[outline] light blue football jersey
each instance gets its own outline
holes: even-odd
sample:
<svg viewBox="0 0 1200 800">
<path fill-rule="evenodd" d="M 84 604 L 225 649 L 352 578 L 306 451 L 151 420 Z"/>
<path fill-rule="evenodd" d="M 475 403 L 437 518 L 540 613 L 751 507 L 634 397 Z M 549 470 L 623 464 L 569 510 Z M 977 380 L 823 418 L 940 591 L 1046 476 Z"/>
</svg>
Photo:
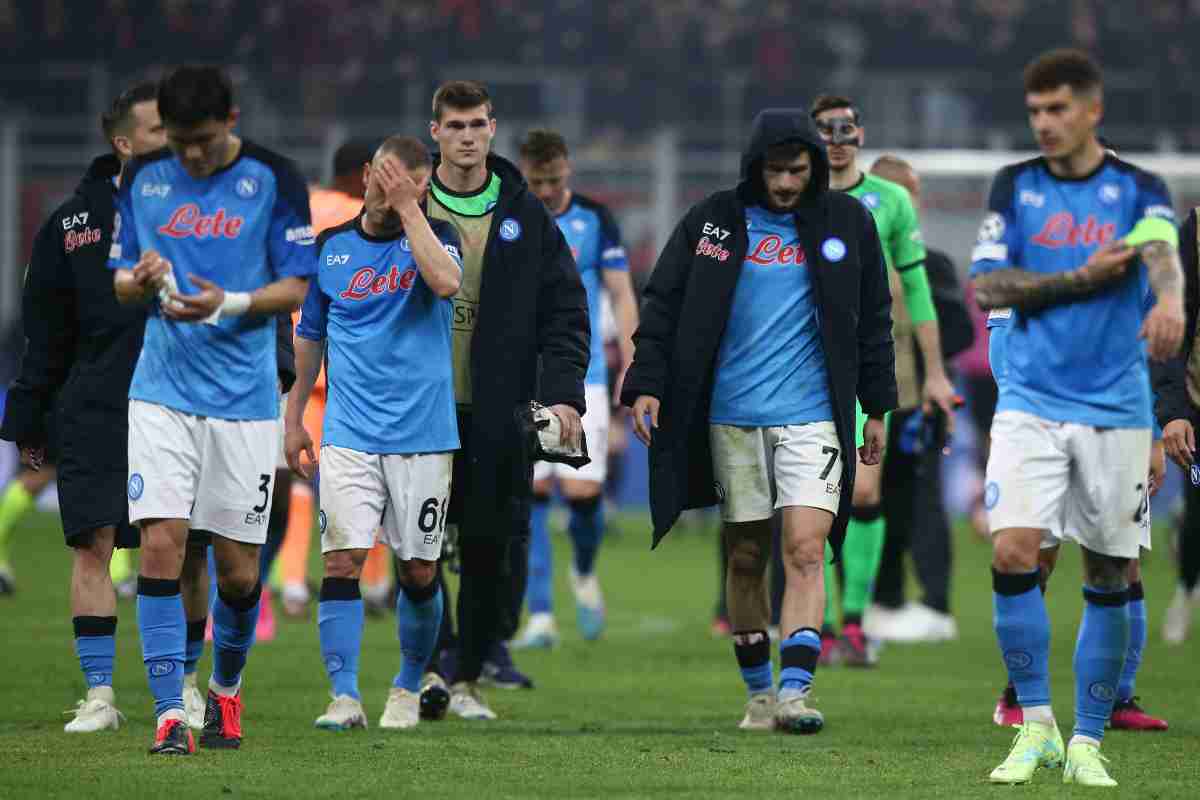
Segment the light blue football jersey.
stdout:
<svg viewBox="0 0 1200 800">
<path fill-rule="evenodd" d="M 451 331 L 453 299 L 438 297 L 422 279 L 405 235 L 377 238 L 364 232 L 359 219 L 323 232 L 318 240 L 319 271 L 309 288 L 296 336 L 326 343 L 327 394 L 322 443 L 374 454 L 407 454 L 451 451 L 459 448 L 452 366 Z M 430 226 L 461 269 L 460 242 L 454 227 L 433 219 Z"/>
<path fill-rule="evenodd" d="M 1151 427 L 1151 399 L 1146 352 L 1139 335 L 1149 288 L 1145 269 L 1139 266 L 1125 279 L 1096 296 L 1030 313 L 1014 310 L 1003 335 L 998 411 L 1019 410 L 1053 421 L 1082 423 L 1099 427 Z M 997 175 L 972 259 L 973 277 L 1012 265 L 1032 272 L 1051 273 L 1077 269 L 1098 248 L 1128 234 L 1144 220 L 1174 221 L 1174 214 L 1165 184 L 1157 177 L 1109 155 L 1092 175 L 1074 181 L 1054 177 L 1041 158 L 1004 168 Z M 996 329 L 992 329 L 992 350 L 997 346 Z"/>
</svg>

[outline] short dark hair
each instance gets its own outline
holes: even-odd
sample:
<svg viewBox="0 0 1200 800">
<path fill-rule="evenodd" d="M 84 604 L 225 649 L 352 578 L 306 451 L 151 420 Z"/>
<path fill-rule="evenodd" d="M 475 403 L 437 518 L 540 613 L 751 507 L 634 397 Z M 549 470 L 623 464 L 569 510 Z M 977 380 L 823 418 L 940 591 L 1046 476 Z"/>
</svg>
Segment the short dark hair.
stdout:
<svg viewBox="0 0 1200 800">
<path fill-rule="evenodd" d="M 803 153 L 810 152 L 809 147 L 802 139 L 789 139 L 767 147 L 763 157 L 763 163 L 782 162 L 792 162 Z"/>
<path fill-rule="evenodd" d="M 1026 66 L 1023 77 L 1025 92 L 1030 93 L 1053 91 L 1065 85 L 1077 92 L 1090 92 L 1100 90 L 1103 82 L 1101 69 L 1097 62 L 1083 50 L 1062 48 L 1048 51 L 1040 55 Z"/>
<path fill-rule="evenodd" d="M 132 117 L 133 107 L 139 103 L 156 100 L 158 87 L 156 83 L 148 81 L 136 84 L 125 91 L 115 98 L 109 108 L 101 114 L 100 124 L 105 137 L 109 141 L 126 127 Z"/>
<path fill-rule="evenodd" d="M 377 141 L 360 138 L 356 138 L 347 141 L 338 147 L 333 158 L 333 173 L 334 177 L 353 176 L 361 176 L 362 167 L 372 160 L 377 149 Z"/>
<path fill-rule="evenodd" d="M 399 159 L 407 169 L 411 170 L 423 167 L 428 168 L 432 166 L 432 159 L 426 145 L 415 137 L 399 135 L 393 135 L 384 140 L 379 147 L 377 153 L 393 155 Z"/>
<path fill-rule="evenodd" d="M 557 132 L 549 129 L 535 129 L 529 131 L 519 148 L 519 154 L 522 159 L 532 164 L 544 164 L 559 158 L 569 158 L 569 149 L 563 136 Z"/>
<path fill-rule="evenodd" d="M 826 111 L 838 109 L 848 109 L 853 113 L 855 124 L 859 124 L 860 116 L 859 110 L 851 99 L 845 96 L 828 94 L 821 94 L 814 99 L 810 107 L 810 117 L 815 120 L 818 115 Z"/>
<path fill-rule="evenodd" d="M 433 119 L 440 122 L 444 110 L 448 108 L 462 111 L 472 109 L 482 105 L 486 106 L 488 117 L 492 115 L 493 108 L 487 88 L 481 83 L 473 81 L 455 80 L 442 83 L 435 92 L 432 103 Z"/>
<path fill-rule="evenodd" d="M 192 126 L 211 120 L 226 121 L 233 111 L 233 94 L 231 81 L 221 68 L 214 66 L 181 66 L 176 68 L 161 81 L 158 88 L 159 113 L 165 124 Z"/>
</svg>

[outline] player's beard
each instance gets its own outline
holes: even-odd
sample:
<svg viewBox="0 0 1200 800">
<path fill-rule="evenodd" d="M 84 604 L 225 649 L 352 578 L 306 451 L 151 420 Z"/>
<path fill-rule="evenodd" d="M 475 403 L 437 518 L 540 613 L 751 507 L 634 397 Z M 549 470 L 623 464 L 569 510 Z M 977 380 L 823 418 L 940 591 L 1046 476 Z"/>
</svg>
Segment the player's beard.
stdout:
<svg viewBox="0 0 1200 800">
<path fill-rule="evenodd" d="M 796 192 L 780 193 L 772 190 L 768 190 L 767 195 L 768 204 L 773 212 L 783 213 L 795 210 L 799 205 L 803 196 L 803 192 Z"/>
</svg>

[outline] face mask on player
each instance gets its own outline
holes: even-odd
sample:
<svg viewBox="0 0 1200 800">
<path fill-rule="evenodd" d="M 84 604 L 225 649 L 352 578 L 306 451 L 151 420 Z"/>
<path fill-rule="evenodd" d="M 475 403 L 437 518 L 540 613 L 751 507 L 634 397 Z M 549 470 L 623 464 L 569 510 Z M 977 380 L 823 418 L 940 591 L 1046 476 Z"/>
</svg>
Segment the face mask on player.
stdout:
<svg viewBox="0 0 1200 800">
<path fill-rule="evenodd" d="M 824 141 L 829 144 L 838 145 L 859 146 L 859 127 L 852 116 L 838 116 L 815 122 L 818 132 Z"/>
</svg>

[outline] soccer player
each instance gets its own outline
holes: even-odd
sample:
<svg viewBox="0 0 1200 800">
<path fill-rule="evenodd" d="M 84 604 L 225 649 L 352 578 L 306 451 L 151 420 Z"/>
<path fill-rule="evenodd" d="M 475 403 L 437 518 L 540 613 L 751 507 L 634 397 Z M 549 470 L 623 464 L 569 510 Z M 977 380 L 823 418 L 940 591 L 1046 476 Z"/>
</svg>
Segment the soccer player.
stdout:
<svg viewBox="0 0 1200 800">
<path fill-rule="evenodd" d="M 848 193 L 862 203 L 874 218 L 888 268 L 888 280 L 893 299 L 893 316 L 899 408 L 907 410 L 920 406 L 927 415 L 937 406 L 947 416 L 952 430 L 955 393 L 944 368 L 936 313 L 924 264 L 926 253 L 914 205 L 905 188 L 859 168 L 856 158 L 866 136 L 859 111 L 850 98 L 823 94 L 815 99 L 809 111 L 828 149 L 831 189 Z M 855 481 L 852 517 L 848 530 L 842 568 L 842 637 L 836 638 L 836 609 L 830 581 L 826 583 L 827 596 L 821 653 L 827 664 L 839 661 L 851 666 L 872 666 L 862 628 L 862 617 L 881 558 L 885 537 L 885 521 L 882 515 L 882 464 L 860 466 Z M 914 337 L 926 371 L 923 385 L 918 385 Z M 854 430 L 861 431 L 864 419 L 860 413 Z"/>
<path fill-rule="evenodd" d="M 402 564 L 397 612 L 402 657 L 379 726 L 402 730 L 419 724 L 419 684 L 438 637 L 443 599 L 436 573 L 446 519 L 453 453 L 459 446 L 452 379 L 451 338 L 452 300 L 463 278 L 457 233 L 447 222 L 429 222 L 422 206 L 432 165 L 426 146 L 411 137 L 393 136 L 382 143 L 367 172 L 364 211 L 360 217 L 324 232 L 318 239 L 320 273 L 310 287 L 296 335 L 298 382 L 286 415 L 288 463 L 307 478 L 302 452 L 315 462 L 312 439 L 303 427 L 304 409 L 328 347 L 328 369 L 338 379 L 331 384 L 321 452 L 320 489 L 324 572 L 318 616 L 322 657 L 333 688 L 333 700 L 315 726 L 333 731 L 367 727 L 358 684 L 358 664 L 363 628 L 363 604 L 358 581 L 382 520 L 381 536 Z"/>
<path fill-rule="evenodd" d="M 650 448 L 651 502 L 655 545 L 685 509 L 722 503 L 723 535 L 728 554 L 727 591 L 735 654 L 750 696 L 740 728 L 815 733 L 823 727 L 823 714 L 808 703 L 821 645 L 819 632 L 825 599 L 822 568 L 827 540 L 837 555 L 848 518 L 856 461 L 842 455 L 853 450 L 856 395 L 868 415 L 860 457 L 868 466 L 879 462 L 884 444 L 883 415 L 896 406 L 890 297 L 884 261 L 871 217 L 858 201 L 829 189 L 829 168 L 823 144 L 803 109 L 776 109 L 758 114 L 742 162 L 742 183 L 695 205 L 673 232 L 648 283 L 634 359 L 625 379 L 622 400 L 633 408 L 635 432 Z M 767 570 L 772 548 L 771 517 L 782 511 L 782 546 L 787 585 L 782 606 L 781 677 L 778 696 L 774 693 L 768 633 Z"/>
<path fill-rule="evenodd" d="M 619 329 L 617 339 L 621 357 L 617 384 L 633 358 L 632 335 L 637 326 L 637 309 L 624 248 L 615 219 L 605 206 L 570 189 L 571 167 L 567 145 L 562 136 L 551 130 L 532 130 L 520 145 L 520 165 L 526 181 L 556 220 L 571 249 L 587 292 L 591 337 L 590 361 L 584 383 L 588 410 L 582 420 L 592 462 L 575 471 L 563 464 L 535 463 L 528 588 L 525 596 L 530 615 L 523 633 L 512 643 L 514 647 L 552 647 L 559 639 L 552 608 L 553 557 L 548 522 L 550 497 L 556 481 L 570 509 L 569 531 L 574 549 L 574 560 L 568 576 L 575 599 L 578 630 L 586 641 L 601 637 L 605 621 L 603 598 L 595 568 L 597 553 L 604 534 L 603 489 L 607 475 L 610 399 L 601 310 L 603 294 L 607 291 Z"/>
<path fill-rule="evenodd" d="M 144 659 L 158 719 L 153 754 L 188 754 L 196 748 L 185 722 L 182 696 L 186 627 L 179 581 L 189 527 L 211 534 L 219 591 L 213 604 L 214 656 L 201 745 L 236 749 L 242 741 L 242 672 L 253 641 L 260 594 L 258 552 L 265 539 L 280 432 L 274 315 L 293 311 L 302 301 L 316 267 L 305 184 L 293 164 L 232 132 L 239 118 L 228 77 L 217 68 L 183 66 L 172 71 L 159 85 L 158 104 L 170 148 L 131 162 L 118 197 L 118 215 L 110 260 L 118 299 L 126 303 L 151 303 L 144 343 L 129 393 L 129 518 L 143 529 L 137 612 Z"/>
<path fill-rule="evenodd" d="M 145 82 L 121 94 L 101 118 L 101 126 L 113 152 L 94 160 L 71 198 L 55 210 L 36 236 L 23 290 L 23 322 L 27 345 L 20 375 L 9 391 L 0 437 L 18 443 L 23 461 L 37 476 L 49 445 L 48 418 L 56 416 L 59 457 L 58 486 L 62 526 L 73 557 L 70 598 L 77 655 L 88 690 L 64 731 L 76 734 L 118 728 L 122 715 L 116 710 L 112 681 L 115 660 L 116 598 L 109 569 L 114 547 L 137 547 L 137 531 L 129 525 L 125 500 L 128 388 L 142 340 L 144 313 L 119 305 L 112 289 L 112 276 L 106 268 L 115 211 L 115 195 L 128 160 L 163 147 L 165 136 L 156 106 L 156 86 Z"/>
<path fill-rule="evenodd" d="M 993 540 L 994 619 L 1001 652 L 1024 714 L 1009 756 L 989 776 L 996 783 L 1027 783 L 1039 766 L 1056 767 L 1065 762 L 1064 782 L 1113 787 L 1099 748 L 1119 685 L 1129 643 L 1129 565 L 1150 542 L 1145 510 L 1151 442 L 1151 403 L 1146 354 L 1160 361 L 1177 353 L 1183 334 L 1182 277 L 1170 199 L 1161 179 L 1105 153 L 1095 133 L 1103 112 L 1101 70 L 1084 52 L 1058 49 L 1039 56 L 1025 69 L 1024 84 L 1029 121 L 1043 156 L 1005 168 L 996 176 L 972 265 L 977 300 L 984 309 L 1013 309 L 1005 337 L 1005 373 L 993 426 L 985 498 Z M 1062 534 L 1082 544 L 1085 606 L 1075 653 L 1076 725 L 1066 752 L 1049 700 L 1049 621 L 1039 581 L 1039 551 L 1068 519 L 1075 521 Z M 1157 298 L 1148 314 L 1143 311 L 1148 290 Z"/>
<path fill-rule="evenodd" d="M 449 710 L 467 719 L 491 719 L 496 717 L 477 690 L 485 659 L 508 659 L 504 642 L 515 634 L 525 587 L 531 490 L 531 464 L 514 426 L 514 411 L 537 399 L 561 420 L 563 442 L 579 443 L 589 348 L 588 298 L 562 232 L 512 163 L 489 152 L 497 125 L 487 88 L 471 81 L 451 81 L 439 87 L 434 96 L 430 132 L 440 151 L 435 157 L 428 208 L 431 217 L 449 222 L 460 236 L 464 269 L 462 285 L 455 297 L 452 330 L 454 384 L 462 449 L 456 454 L 448 521 L 456 526 L 462 578 L 457 606 L 459 633 Z M 441 679 L 431 673 L 423 689 L 444 692 Z"/>
<path fill-rule="evenodd" d="M 1134 692 L 1148 633 L 1144 595 L 1139 559 L 1130 559 L 1128 574 L 1130 597 L 1127 607 L 1130 629 L 1129 641 L 1109 723 L 1115 729 L 1146 731 L 1167 730 L 1168 723 L 1147 713 L 1142 709 Z M 1002 386 L 1007 373 L 1006 334 L 1012 315 L 1012 309 L 993 309 L 986 318 L 989 334 L 989 361 L 997 387 Z M 1044 539 L 1039 552 L 1039 587 L 1044 595 L 1057 563 L 1063 532 L 1075 530 L 1087 524 L 1087 519 L 1072 507 L 1068 509 L 1061 529 Z M 1019 726 L 1025 719 L 1014 687 L 1011 681 L 1001 694 L 993 713 L 993 721 L 1000 726 Z M 1151 497 L 1161 488 L 1165 475 L 1165 451 L 1161 428 L 1154 424 L 1154 437 L 1148 469 L 1148 492 Z M 1148 312 L 1156 302 L 1153 294 L 1148 293 L 1143 302 L 1144 310 Z M 1142 523 L 1150 526 L 1149 509 L 1147 505 Z M 1115 157 L 1117 153 L 1106 146 L 1106 153 Z"/>
</svg>

